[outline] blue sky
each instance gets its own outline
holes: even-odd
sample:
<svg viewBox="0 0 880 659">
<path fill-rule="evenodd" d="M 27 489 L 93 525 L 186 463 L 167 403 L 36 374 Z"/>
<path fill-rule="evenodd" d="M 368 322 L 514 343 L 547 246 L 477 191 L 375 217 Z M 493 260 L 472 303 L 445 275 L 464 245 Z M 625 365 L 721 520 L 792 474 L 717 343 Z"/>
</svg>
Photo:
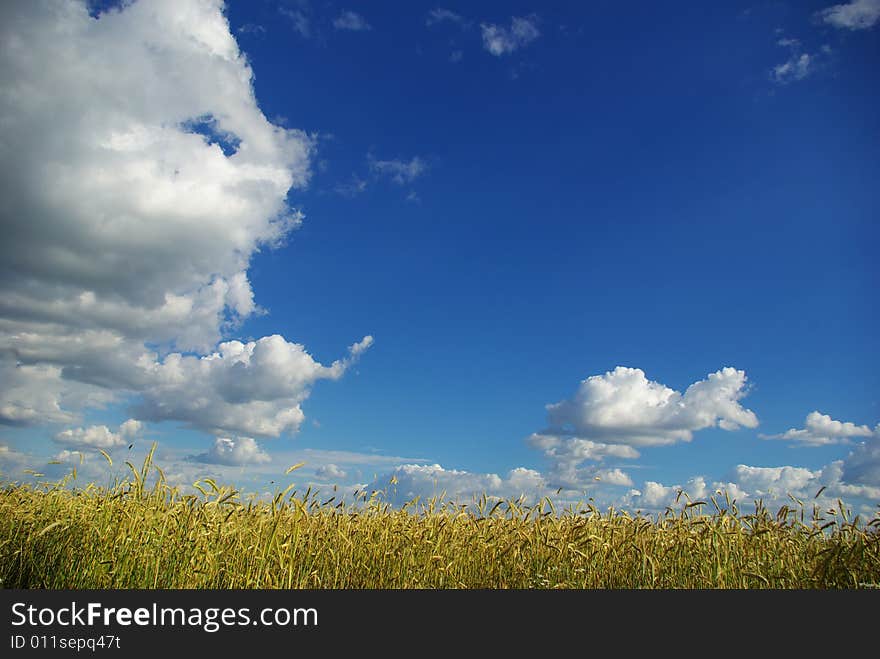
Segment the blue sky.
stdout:
<svg viewBox="0 0 880 659">
<path fill-rule="evenodd" d="M 617 3 L 345 3 L 267 0 L 263 2 L 14 3 L 3 10 L 4 162 L 3 189 L 17 200 L 1 212 L 7 238 L 0 277 L 0 447 L 0 470 L 16 478 L 27 467 L 58 473 L 81 450 L 97 475 L 103 468 L 97 448 L 138 454 L 158 440 L 160 461 L 184 485 L 210 474 L 262 492 L 300 457 L 307 463 L 297 476 L 323 487 L 381 486 L 397 474 L 402 498 L 444 490 L 462 498 L 481 489 L 503 496 L 554 494 L 643 509 L 663 509 L 680 486 L 697 495 L 724 488 L 745 500 L 812 496 L 822 484 L 866 515 L 880 502 L 880 410 L 875 296 L 880 125 L 874 72 L 880 55 L 880 2 L 787 2 L 621 6 Z"/>
</svg>

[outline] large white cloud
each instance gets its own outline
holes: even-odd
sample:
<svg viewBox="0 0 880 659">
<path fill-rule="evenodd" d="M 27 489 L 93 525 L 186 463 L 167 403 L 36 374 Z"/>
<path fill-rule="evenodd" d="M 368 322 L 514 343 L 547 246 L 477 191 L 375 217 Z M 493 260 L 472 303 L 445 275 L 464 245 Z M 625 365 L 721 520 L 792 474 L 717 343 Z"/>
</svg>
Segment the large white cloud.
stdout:
<svg viewBox="0 0 880 659">
<path fill-rule="evenodd" d="M 339 16 L 333 20 L 333 25 L 336 30 L 355 31 L 368 31 L 373 29 L 364 17 L 357 13 L 349 10 L 343 10 Z"/>
<path fill-rule="evenodd" d="M 512 17 L 510 26 L 506 28 L 502 25 L 481 23 L 481 31 L 484 49 L 496 57 L 512 53 L 537 39 L 541 34 L 537 26 L 537 16 Z"/>
<path fill-rule="evenodd" d="M 829 415 L 822 414 L 818 411 L 814 411 L 807 415 L 804 429 L 797 429 L 791 428 L 783 433 L 768 435 L 759 435 L 763 439 L 787 440 L 809 446 L 818 446 L 848 442 L 852 438 L 856 438 L 876 436 L 880 438 L 880 423 L 873 431 L 867 425 L 857 425 L 851 422 L 843 422 L 832 419 Z"/>
<path fill-rule="evenodd" d="M 262 450 L 253 438 L 246 437 L 234 438 L 217 437 L 209 451 L 192 457 L 192 461 L 229 466 L 241 466 L 255 464 L 263 464 L 271 462 L 270 456 Z"/>
<path fill-rule="evenodd" d="M 369 336 L 349 348 L 349 357 L 325 366 L 315 361 L 302 345 L 288 342 L 278 334 L 247 343 L 233 341 L 221 343 L 217 352 L 201 357 L 173 353 L 160 362 L 150 363 L 144 368 L 146 384 L 141 387 L 142 401 L 135 409 L 140 419 L 151 421 L 173 419 L 183 421 L 194 427 L 217 433 L 228 431 L 261 436 L 277 436 L 284 432 L 296 432 L 305 417 L 300 404 L 308 396 L 310 385 L 321 379 L 338 380 L 352 361 L 370 345 L 373 339 Z"/>
<path fill-rule="evenodd" d="M 747 394 L 745 372 L 730 367 L 724 368 L 689 386 L 684 395 L 662 384 L 649 380 L 641 369 L 618 366 L 612 371 L 584 379 L 573 397 L 547 406 L 550 427 L 558 433 L 567 433 L 599 441 L 637 446 L 662 445 L 691 440 L 694 431 L 716 426 L 731 431 L 743 426 L 751 428 L 758 426 L 758 419 L 752 411 L 742 407 L 738 401 Z"/>
<path fill-rule="evenodd" d="M 348 474 L 334 463 L 329 463 L 318 468 L 315 472 L 316 477 L 320 479 L 324 479 L 336 482 L 343 482 L 348 476 Z"/>
<path fill-rule="evenodd" d="M 855 451 L 843 460 L 837 460 L 816 470 L 795 466 L 775 466 L 769 467 L 740 464 L 733 468 L 725 481 L 716 481 L 709 485 L 704 476 L 694 476 L 684 485 L 667 485 L 647 480 L 640 489 L 632 489 L 616 503 L 631 510 L 661 511 L 669 506 L 696 500 L 708 501 L 708 497 L 716 495 L 719 502 L 724 502 L 724 495 L 737 502 L 742 510 L 752 501 L 761 500 L 768 509 L 773 510 L 783 505 L 793 505 L 792 496 L 809 506 L 815 504 L 823 508 L 838 507 L 838 498 L 847 506 L 856 506 L 855 510 L 869 517 L 876 511 L 876 505 L 880 498 L 880 451 L 869 450 Z M 678 498 L 681 490 L 689 496 L 683 502 Z"/>
<path fill-rule="evenodd" d="M 666 445 L 691 440 L 695 431 L 716 426 L 729 431 L 744 427 L 752 428 L 758 425 L 758 419 L 752 411 L 741 406 L 739 402 L 747 393 L 747 379 L 744 372 L 730 367 L 724 368 L 689 386 L 684 395 L 658 382 L 649 380 L 641 369 L 618 366 L 612 371 L 583 380 L 573 397 L 547 406 L 549 428 L 528 438 L 528 443 L 545 454 L 552 466 L 547 475 L 550 483 L 574 489 L 595 476 L 598 463 L 608 459 L 632 459 L 640 457 L 637 447 Z M 584 462 L 591 463 L 585 468 L 579 467 Z"/>
<path fill-rule="evenodd" d="M 526 440 L 528 445 L 543 452 L 552 466 L 546 476 L 552 485 L 569 489 L 581 489 L 599 474 L 598 465 L 606 459 L 634 459 L 640 456 L 639 451 L 628 445 L 603 443 L 581 438 L 535 433 Z M 629 477 L 624 475 L 608 482 L 621 482 Z M 587 467 L 579 467 L 584 462 L 589 463 Z"/>
<path fill-rule="evenodd" d="M 270 124 L 256 103 L 251 69 L 230 31 L 221 0 L 140 0 L 93 17 L 82 0 L 36 0 L 3 3 L 0 9 L 0 139 L 3 238 L 0 255 L 0 424 L 71 423 L 87 406 L 102 406 L 126 396 L 141 397 L 144 418 L 181 420 L 202 429 L 270 435 L 297 429 L 309 385 L 318 379 L 340 377 L 348 359 L 323 367 L 299 345 L 274 336 L 245 344 L 226 342 L 214 353 L 216 344 L 258 309 L 247 272 L 253 254 L 280 244 L 303 217 L 286 203 L 288 191 L 308 184 L 313 140 L 307 133 Z"/>
<path fill-rule="evenodd" d="M 420 176 L 427 170 L 427 166 L 424 160 L 417 156 L 413 157 L 410 161 L 399 159 L 379 160 L 372 156 L 372 154 L 368 154 L 368 162 L 371 172 L 378 176 L 386 176 L 396 183 L 400 185 L 411 183 Z"/>
</svg>

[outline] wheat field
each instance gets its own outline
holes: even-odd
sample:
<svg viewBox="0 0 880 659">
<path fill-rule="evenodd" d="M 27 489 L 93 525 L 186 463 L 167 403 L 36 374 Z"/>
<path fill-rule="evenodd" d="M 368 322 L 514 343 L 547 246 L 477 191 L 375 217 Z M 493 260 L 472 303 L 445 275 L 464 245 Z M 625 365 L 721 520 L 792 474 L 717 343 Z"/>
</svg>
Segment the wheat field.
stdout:
<svg viewBox="0 0 880 659">
<path fill-rule="evenodd" d="M 168 484 L 150 454 L 140 469 L 128 464 L 132 476 L 109 487 L 71 487 L 71 477 L 51 485 L 11 484 L 0 490 L 0 577 L 4 588 L 90 589 L 169 588 L 203 589 L 306 588 L 390 589 L 427 588 L 532 589 L 536 588 L 643 589 L 765 588 L 784 589 L 876 588 L 880 582 L 880 516 L 868 521 L 849 518 L 843 504 L 829 511 L 797 500 L 773 513 L 757 502 L 748 513 L 729 500 L 690 501 L 683 492 L 678 507 L 651 517 L 586 505 L 557 510 L 548 498 L 528 506 L 522 501 L 491 501 L 485 497 L 465 507 L 436 499 L 393 509 L 376 493 L 362 492 L 353 504 L 319 498 L 315 492 L 278 491 L 273 499 L 243 501 L 238 490 L 207 479 L 195 483 L 200 495 L 184 494 Z"/>
</svg>

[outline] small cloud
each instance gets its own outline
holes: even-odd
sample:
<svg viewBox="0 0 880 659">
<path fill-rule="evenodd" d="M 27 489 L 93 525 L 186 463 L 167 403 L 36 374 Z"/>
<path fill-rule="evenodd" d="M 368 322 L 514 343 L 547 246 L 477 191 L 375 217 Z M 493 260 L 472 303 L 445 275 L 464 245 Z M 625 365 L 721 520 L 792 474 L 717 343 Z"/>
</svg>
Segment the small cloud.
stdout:
<svg viewBox="0 0 880 659">
<path fill-rule="evenodd" d="M 347 478 L 348 474 L 336 465 L 337 464 L 329 463 L 316 470 L 315 474 L 317 478 L 329 480 L 341 481 Z"/>
<path fill-rule="evenodd" d="M 365 489 L 381 492 L 386 500 L 395 505 L 401 505 L 418 497 L 425 502 L 435 496 L 444 500 L 466 504 L 475 501 L 484 494 L 489 497 L 516 499 L 522 496 L 533 501 L 548 493 L 543 476 L 537 471 L 521 467 L 513 469 L 504 478 L 494 473 L 480 473 L 444 468 L 438 464 L 403 464 L 396 467 L 392 471 L 374 479 Z"/>
<path fill-rule="evenodd" d="M 449 57 L 449 61 L 453 63 L 457 63 L 463 60 L 463 50 L 454 50 Z"/>
<path fill-rule="evenodd" d="M 833 419 L 828 415 L 822 414 L 818 411 L 813 411 L 806 418 L 804 429 L 790 429 L 783 433 L 768 435 L 760 434 L 759 437 L 766 440 L 786 440 L 808 446 L 821 446 L 835 444 L 848 443 L 851 438 L 865 438 L 875 436 L 880 437 L 880 425 L 873 431 L 866 425 L 858 426 L 851 422 L 841 422 Z"/>
<path fill-rule="evenodd" d="M 746 372 L 729 367 L 723 368 L 692 384 L 682 393 L 655 381 L 649 380 L 641 369 L 620 366 L 611 371 L 584 379 L 572 397 L 546 406 L 549 425 L 547 429 L 531 435 L 527 440 L 528 445 L 542 452 L 551 464 L 546 476 L 550 485 L 577 488 L 597 476 L 610 484 L 624 484 L 629 477 L 615 470 L 597 471 L 597 465 L 609 459 L 628 460 L 640 457 L 639 448 L 691 441 L 695 432 L 714 427 L 733 432 L 740 427 L 755 428 L 758 424 L 757 416 L 739 403 L 748 391 Z"/>
<path fill-rule="evenodd" d="M 111 431 L 106 425 L 94 425 L 87 428 L 75 428 L 67 429 L 56 434 L 54 438 L 54 442 L 76 449 L 88 449 L 93 448 L 110 450 L 124 445 L 137 437 L 142 429 L 142 423 L 134 419 L 130 419 L 119 426 L 116 432 Z"/>
<path fill-rule="evenodd" d="M 283 7 L 279 9 L 280 13 L 288 18 L 292 23 L 294 30 L 307 40 L 312 37 L 311 26 L 311 22 L 309 17 L 304 11 L 291 9 Z"/>
<path fill-rule="evenodd" d="M 455 12 L 442 8 L 435 8 L 429 12 L 425 22 L 428 27 L 438 24 L 445 23 L 453 23 L 463 28 L 467 28 L 471 26 L 471 22 Z"/>
<path fill-rule="evenodd" d="M 852 2 L 832 6 L 817 13 L 817 17 L 824 22 L 838 29 L 863 30 L 872 28 L 880 19 L 880 0 L 853 0 Z"/>
<path fill-rule="evenodd" d="M 412 203 L 421 203 L 421 199 L 418 194 L 414 191 L 410 191 L 405 200 Z"/>
<path fill-rule="evenodd" d="M 334 28 L 338 30 L 355 31 L 368 31 L 373 28 L 362 16 L 352 11 L 344 10 L 333 22 Z"/>
<path fill-rule="evenodd" d="M 242 437 L 234 439 L 230 438 L 217 437 L 213 445 L 209 451 L 198 455 L 189 457 L 188 461 L 229 466 L 238 466 L 269 463 L 271 459 L 269 455 L 262 450 L 254 439 L 247 437 Z"/>
<path fill-rule="evenodd" d="M 364 192 L 367 187 L 367 182 L 354 174 L 348 182 L 337 184 L 334 189 L 336 193 L 346 197 L 354 197 Z"/>
<path fill-rule="evenodd" d="M 633 487 L 633 483 L 629 475 L 618 468 L 597 471 L 595 478 L 593 479 L 612 485 Z"/>
<path fill-rule="evenodd" d="M 53 460 L 62 463 L 79 464 L 84 462 L 86 458 L 85 454 L 79 451 L 73 451 L 65 449 L 53 456 Z"/>
<path fill-rule="evenodd" d="M 481 24 L 482 37 L 485 50 L 495 56 L 499 57 L 503 55 L 510 54 L 536 40 L 541 34 L 537 27 L 537 18 L 533 15 L 527 18 L 519 17 L 512 17 L 510 27 L 505 27 L 493 24 Z"/>
<path fill-rule="evenodd" d="M 262 25 L 252 23 L 248 23 L 238 28 L 237 32 L 240 34 L 254 34 L 252 35 L 265 34 L 267 29 Z"/>
<path fill-rule="evenodd" d="M 397 159 L 385 160 L 377 160 L 370 154 L 368 158 L 370 170 L 377 176 L 386 176 L 396 183 L 400 185 L 413 182 L 427 170 L 427 165 L 420 157 L 416 156 L 409 161 Z"/>
</svg>

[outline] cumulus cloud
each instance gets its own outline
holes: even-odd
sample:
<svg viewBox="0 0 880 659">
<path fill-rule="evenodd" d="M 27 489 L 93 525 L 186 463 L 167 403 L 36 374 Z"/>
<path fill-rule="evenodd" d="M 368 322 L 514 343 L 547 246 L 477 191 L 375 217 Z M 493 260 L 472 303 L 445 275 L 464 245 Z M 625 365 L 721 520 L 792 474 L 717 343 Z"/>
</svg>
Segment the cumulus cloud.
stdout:
<svg viewBox="0 0 880 659">
<path fill-rule="evenodd" d="M 229 29 L 221 0 L 160 0 L 131 2 L 93 17 L 82 0 L 40 1 L 4 4 L 0 26 L 0 155 L 5 164 L 0 182 L 4 238 L 0 245 L 0 424 L 75 423 L 83 410 L 134 396 L 148 419 L 177 419 L 199 428 L 270 435 L 297 427 L 302 414 L 299 406 L 315 379 L 339 377 L 351 357 L 323 368 L 300 346 L 278 337 L 216 345 L 259 309 L 247 272 L 254 253 L 279 246 L 303 218 L 287 201 L 288 192 L 308 184 L 314 139 L 306 133 L 272 124 L 260 110 L 254 93 L 252 71 Z M 260 360 L 273 361 L 282 372 L 269 374 Z M 265 389 L 276 382 L 281 389 L 270 395 Z"/>
<path fill-rule="evenodd" d="M 366 21 L 364 17 L 350 10 L 343 10 L 341 14 L 333 21 L 334 28 L 338 30 L 355 31 L 367 31 L 372 29 L 371 25 Z"/>
<path fill-rule="evenodd" d="M 733 481 L 755 497 L 767 497 L 776 494 L 784 495 L 788 493 L 797 494 L 806 493 L 806 488 L 813 483 L 821 475 L 821 471 L 813 471 L 806 468 L 789 466 L 773 467 L 755 467 L 739 464 L 733 471 Z"/>
<path fill-rule="evenodd" d="M 320 479 L 324 479 L 334 481 L 342 481 L 346 479 L 348 475 L 348 473 L 333 463 L 329 463 L 322 466 L 315 471 L 315 476 Z"/>
<path fill-rule="evenodd" d="M 296 432 L 305 417 L 300 405 L 316 381 L 323 379 L 335 380 L 340 378 L 353 361 L 373 343 L 370 335 L 349 347 L 349 356 L 326 366 L 318 362 L 299 344 L 289 342 L 279 335 L 272 335 L 252 342 L 229 341 L 220 344 L 217 352 L 201 357 L 172 353 L 161 362 L 149 363 L 145 369 L 146 385 L 141 388 L 142 402 L 135 407 L 139 418 L 150 421 L 174 420 L 183 421 L 193 427 L 216 433 L 231 431 L 252 435 L 276 437 L 285 432 Z"/>
<path fill-rule="evenodd" d="M 245 437 L 234 438 L 216 437 L 212 447 L 207 452 L 191 457 L 191 461 L 211 464 L 233 466 L 238 466 L 262 464 L 271 462 L 271 457 L 261 449 L 253 438 Z"/>
<path fill-rule="evenodd" d="M 674 504 L 683 490 L 693 500 L 701 499 L 708 495 L 708 488 L 705 480 L 701 475 L 688 480 L 685 486 L 675 485 L 669 487 L 654 481 L 646 481 L 642 490 L 631 490 L 628 495 L 631 507 L 644 510 L 661 509 Z"/>
<path fill-rule="evenodd" d="M 610 469 L 598 470 L 594 478 L 595 480 L 603 482 L 607 484 L 621 486 L 632 486 L 633 484 L 632 480 L 629 475 L 618 468 Z"/>
<path fill-rule="evenodd" d="M 636 446 L 662 445 L 691 440 L 694 431 L 714 426 L 733 431 L 741 426 L 752 428 L 758 426 L 758 419 L 752 411 L 742 407 L 738 401 L 747 394 L 745 372 L 728 366 L 689 386 L 683 395 L 660 383 L 649 380 L 641 369 L 618 366 L 615 370 L 584 379 L 573 397 L 547 406 L 550 428 L 557 431 L 606 442 Z"/>
<path fill-rule="evenodd" d="M 880 0 L 853 0 L 848 3 L 835 5 L 818 12 L 817 16 L 826 23 L 840 29 L 859 30 L 872 28 L 880 19 Z"/>
<path fill-rule="evenodd" d="M 511 470 L 505 478 L 493 473 L 480 473 L 444 468 L 438 464 L 405 464 L 397 467 L 390 473 L 378 478 L 368 485 L 366 489 L 382 491 L 386 500 L 395 505 L 401 505 L 418 497 L 423 501 L 442 496 L 443 500 L 466 504 L 473 502 L 484 494 L 491 497 L 516 499 L 523 496 L 532 502 L 544 494 L 546 485 L 539 472 L 522 467 Z"/>
<path fill-rule="evenodd" d="M 830 46 L 824 45 L 820 50 L 812 54 L 804 51 L 799 40 L 794 38 L 783 38 L 777 41 L 777 45 L 789 49 L 789 57 L 783 62 L 772 68 L 769 75 L 771 81 L 783 85 L 802 80 L 815 73 L 821 65 L 823 60 L 832 52 Z"/>
<path fill-rule="evenodd" d="M 834 461 L 818 469 L 793 466 L 753 466 L 740 464 L 733 468 L 724 481 L 716 481 L 709 485 L 704 476 L 695 476 L 682 485 L 667 486 L 650 480 L 639 489 L 631 489 L 617 504 L 631 509 L 661 510 L 674 505 L 680 491 L 684 491 L 691 500 L 705 500 L 714 494 L 720 500 L 724 494 L 741 506 L 751 500 L 760 500 L 769 508 L 792 504 L 790 496 L 805 502 L 823 507 L 836 507 L 839 498 L 847 505 L 860 505 L 863 512 L 870 512 L 880 498 L 880 449 L 877 442 L 862 444 L 845 459 Z"/>
<path fill-rule="evenodd" d="M 427 165 L 421 158 L 417 156 L 408 161 L 399 159 L 383 160 L 377 160 L 371 154 L 368 158 L 369 168 L 376 176 L 386 176 L 396 183 L 400 185 L 411 183 L 424 173 L 427 169 Z"/>
<path fill-rule="evenodd" d="M 537 39 L 541 34 L 537 26 L 537 19 L 534 15 L 529 17 L 512 17 L 510 27 L 492 24 L 481 23 L 481 31 L 484 48 L 493 55 L 498 57 L 512 53 Z"/>
<path fill-rule="evenodd" d="M 598 442 L 578 437 L 535 433 L 526 440 L 528 445 L 543 452 L 550 462 L 551 467 L 547 474 L 547 479 L 551 485 L 568 489 L 580 489 L 598 476 L 601 480 L 601 473 L 598 468 L 598 464 L 609 458 L 616 459 L 634 459 L 640 456 L 639 450 L 627 445 Z M 624 479 L 619 477 L 605 479 L 608 484 L 615 484 Z M 585 467 L 579 467 L 584 462 L 591 463 Z"/>
<path fill-rule="evenodd" d="M 526 439 L 529 445 L 543 452 L 552 465 L 546 476 L 551 484 L 569 488 L 577 488 L 597 475 L 597 465 L 607 459 L 634 459 L 640 456 L 638 447 L 666 445 L 691 440 L 695 431 L 716 426 L 729 432 L 744 426 L 752 429 L 759 424 L 755 413 L 741 406 L 739 402 L 747 393 L 746 373 L 730 367 L 724 368 L 689 386 L 683 394 L 657 382 L 649 380 L 641 369 L 620 366 L 611 371 L 584 379 L 573 397 L 547 406 L 549 428 Z"/>
<path fill-rule="evenodd" d="M 775 82 L 784 84 L 792 81 L 801 80 L 809 76 L 814 71 L 814 57 L 807 53 L 797 53 L 791 55 L 788 60 L 774 67 L 771 73 L 771 77 Z"/>
<path fill-rule="evenodd" d="M 73 428 L 64 430 L 54 435 L 54 441 L 72 449 L 102 449 L 109 450 L 126 445 L 138 436 L 142 429 L 142 423 L 134 419 L 130 419 L 120 425 L 116 432 L 112 432 L 106 425 L 95 425 L 84 428 Z"/>
<path fill-rule="evenodd" d="M 804 429 L 790 429 L 781 434 L 763 435 L 758 435 L 763 439 L 787 440 L 809 446 L 818 446 L 843 443 L 847 443 L 851 438 L 880 436 L 880 423 L 873 431 L 866 425 L 857 425 L 851 422 L 841 422 L 833 419 L 828 415 L 822 414 L 818 411 L 814 411 L 807 415 Z"/>
<path fill-rule="evenodd" d="M 77 383 L 66 385 L 61 378 L 62 369 L 58 366 L 45 364 L 27 365 L 17 363 L 11 351 L 6 353 L 0 352 L 0 424 L 10 426 L 22 426 L 43 423 L 70 423 L 76 421 L 76 415 L 68 410 L 78 408 L 88 402 L 96 404 L 107 401 L 110 395 L 100 396 L 101 392 L 94 387 Z M 95 398 L 89 395 L 96 394 Z"/>
</svg>

